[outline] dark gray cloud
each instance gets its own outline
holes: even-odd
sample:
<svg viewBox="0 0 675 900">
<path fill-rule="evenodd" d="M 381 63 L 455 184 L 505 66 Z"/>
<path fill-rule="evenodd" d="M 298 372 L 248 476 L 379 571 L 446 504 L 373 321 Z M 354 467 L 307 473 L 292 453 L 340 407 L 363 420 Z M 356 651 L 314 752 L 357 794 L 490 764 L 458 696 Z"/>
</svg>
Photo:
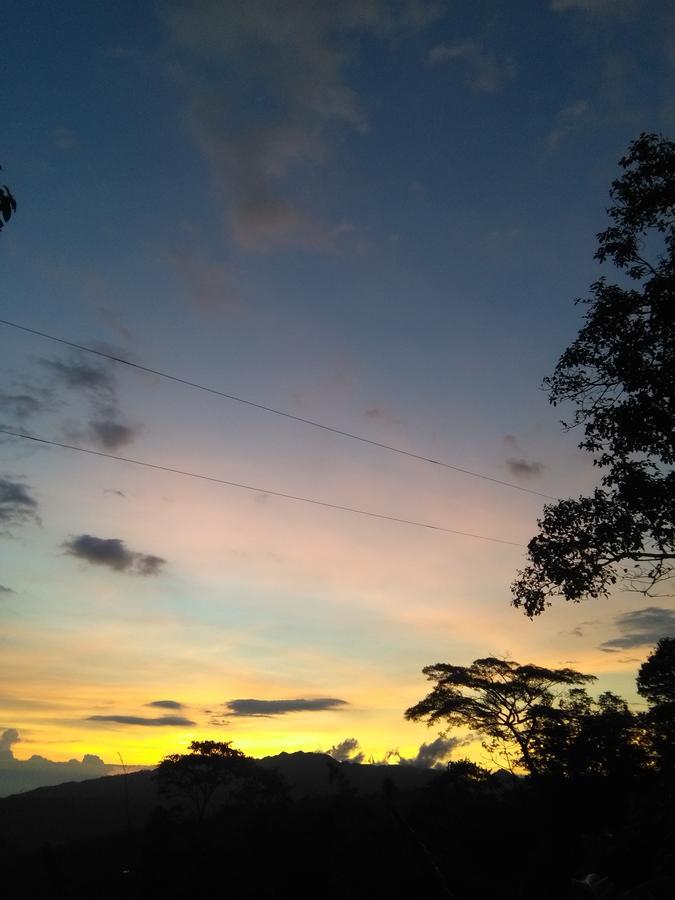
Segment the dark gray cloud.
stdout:
<svg viewBox="0 0 675 900">
<path fill-rule="evenodd" d="M 409 758 L 399 756 L 399 764 L 412 766 L 420 768 L 441 768 L 454 751 L 472 742 L 474 738 L 470 735 L 462 738 L 440 736 L 433 741 L 421 744 L 415 757 Z"/>
<path fill-rule="evenodd" d="M 506 463 L 507 467 L 512 474 L 517 477 L 526 479 L 536 477 L 540 475 L 545 471 L 546 467 L 543 463 L 533 460 L 531 461 L 524 458 L 509 458 Z"/>
<path fill-rule="evenodd" d="M 101 418 L 90 421 L 88 430 L 91 438 L 99 447 L 109 451 L 116 451 L 133 442 L 140 430 L 140 426 L 135 426 L 121 422 L 115 418 L 116 414 L 114 410 L 111 418 Z"/>
<path fill-rule="evenodd" d="M 648 607 L 622 614 L 615 618 L 615 625 L 621 634 L 600 644 L 600 649 L 606 652 L 616 652 L 620 649 L 628 649 L 656 644 L 662 637 L 675 637 L 675 610 L 662 607 Z"/>
<path fill-rule="evenodd" d="M 104 539 L 87 534 L 83 534 L 71 538 L 62 545 L 67 553 L 93 565 L 103 565 L 117 571 L 146 576 L 155 575 L 159 573 L 166 560 L 158 556 L 131 551 L 122 539 L 114 538 Z"/>
<path fill-rule="evenodd" d="M 108 494 L 113 494 L 121 498 L 125 498 L 126 497 L 125 493 L 121 490 L 117 489 L 104 489 L 103 493 Z"/>
<path fill-rule="evenodd" d="M 183 704 L 177 701 L 173 700 L 155 700 L 157 701 L 152 701 L 145 705 L 152 707 L 156 707 L 160 708 L 169 709 L 179 710 L 184 708 Z"/>
<path fill-rule="evenodd" d="M 155 718 L 121 715 L 93 715 L 87 717 L 87 721 L 107 722 L 128 725 L 136 725 L 152 727 L 181 726 L 187 727 L 196 725 L 196 722 L 181 716 L 174 716 L 168 715 Z"/>
<path fill-rule="evenodd" d="M 33 521 L 39 521 L 37 513 L 38 505 L 36 500 L 31 496 L 30 489 L 25 483 L 6 478 L 0 476 L 0 525 L 12 526 L 23 525 Z"/>
<path fill-rule="evenodd" d="M 272 700 L 250 699 L 234 699 L 224 704 L 226 714 L 234 716 L 248 716 L 267 717 L 281 715 L 294 712 L 320 711 L 338 708 L 347 705 L 347 701 L 334 698 Z"/>
<path fill-rule="evenodd" d="M 331 747 L 327 752 L 331 757 L 340 762 L 362 763 L 365 759 L 365 755 L 360 749 L 359 741 L 355 738 L 348 738 Z"/>
<path fill-rule="evenodd" d="M 13 589 L 4 585 L 0 584 L 0 594 L 14 594 L 15 592 Z"/>
<path fill-rule="evenodd" d="M 113 374 L 107 367 L 92 364 L 82 359 L 74 358 L 68 361 L 45 359 L 41 360 L 42 365 L 48 370 L 52 378 L 60 382 L 66 387 L 99 393 L 103 392 L 113 394 L 115 389 L 115 384 Z"/>
</svg>

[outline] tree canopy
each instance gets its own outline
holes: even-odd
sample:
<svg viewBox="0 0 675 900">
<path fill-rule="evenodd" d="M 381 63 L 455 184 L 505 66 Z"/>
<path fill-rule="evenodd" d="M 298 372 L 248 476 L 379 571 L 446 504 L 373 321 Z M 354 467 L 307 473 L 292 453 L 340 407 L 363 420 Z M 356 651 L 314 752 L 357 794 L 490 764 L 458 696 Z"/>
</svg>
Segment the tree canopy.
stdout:
<svg viewBox="0 0 675 900">
<path fill-rule="evenodd" d="M 435 685 L 432 691 L 420 702 L 406 711 L 405 717 L 410 720 L 426 720 L 430 725 L 440 720 L 451 726 L 467 726 L 487 739 L 486 748 L 501 754 L 507 761 L 512 758 L 512 748 L 515 754 L 514 762 L 525 767 L 532 775 L 540 774 L 540 768 L 533 752 L 538 731 L 544 719 L 548 719 L 555 700 L 552 688 L 573 686 L 594 681 L 594 676 L 582 674 L 571 669 L 551 669 L 533 665 L 521 665 L 516 662 L 492 657 L 475 660 L 469 667 L 440 663 L 424 667 L 423 672 Z"/>
<path fill-rule="evenodd" d="M 161 796 L 168 799 L 175 799 L 181 802 L 186 801 L 198 820 L 203 819 L 216 794 L 233 786 L 243 778 L 250 776 L 252 760 L 246 757 L 243 752 L 231 746 L 231 742 L 193 741 L 189 746 L 189 754 L 171 754 L 164 758 L 156 769 L 155 776 Z"/>
<path fill-rule="evenodd" d="M 672 573 L 675 562 L 675 216 L 675 143 L 653 134 L 642 134 L 619 162 L 624 173 L 611 185 L 610 227 L 599 234 L 595 259 L 613 263 L 621 275 L 621 284 L 610 283 L 603 275 L 592 286 L 582 329 L 560 359 L 552 376 L 545 380 L 553 406 L 567 401 L 577 405 L 573 418 L 565 428 L 580 427 L 584 434 L 579 446 L 590 453 L 603 473 L 599 487 L 590 495 L 546 505 L 537 535 L 528 544 L 529 562 L 512 585 L 513 603 L 531 617 L 542 613 L 554 595 L 574 602 L 607 594 L 618 579 L 627 579 L 632 587 L 645 592 Z"/>
<path fill-rule="evenodd" d="M 642 696 L 653 706 L 661 704 L 675 703 L 675 638 L 666 638 L 660 640 L 655 649 L 641 666 L 637 678 L 637 692 Z"/>
</svg>

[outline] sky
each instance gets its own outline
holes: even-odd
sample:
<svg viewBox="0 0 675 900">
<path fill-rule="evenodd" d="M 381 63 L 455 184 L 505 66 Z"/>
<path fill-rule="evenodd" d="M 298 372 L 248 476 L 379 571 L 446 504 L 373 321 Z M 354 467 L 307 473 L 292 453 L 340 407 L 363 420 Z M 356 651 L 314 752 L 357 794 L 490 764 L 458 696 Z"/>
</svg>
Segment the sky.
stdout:
<svg viewBox="0 0 675 900">
<path fill-rule="evenodd" d="M 381 759 L 391 749 L 412 759 L 439 731 L 403 719 L 403 712 L 428 692 L 422 666 L 494 655 L 596 674 L 597 690 L 612 689 L 633 700 L 636 671 L 658 638 L 675 627 L 674 600 L 626 593 L 574 606 L 560 602 L 532 622 L 511 606 L 509 590 L 546 499 L 586 493 L 598 475 L 540 386 L 580 327 L 582 311 L 574 302 L 603 271 L 592 258 L 620 158 L 640 131 L 675 131 L 675 43 L 668 4 L 644 0 L 561 0 L 459 4 L 420 0 L 118 2 L 51 4 L 27 1 L 8 8 L 4 28 L 0 161 L 18 210 L 0 234 L 0 318 L 170 375 L 493 479 L 487 480 L 390 451 L 0 325 L 0 426 L 25 434 L 253 487 L 247 490 L 7 436 L 0 439 L 0 728 L 3 752 L 13 757 L 150 764 L 198 739 L 230 740 L 252 756 L 344 746 Z M 275 491 L 445 528 L 435 530 L 275 496 Z M 480 745 L 460 733 L 447 749 L 482 761 Z"/>
</svg>

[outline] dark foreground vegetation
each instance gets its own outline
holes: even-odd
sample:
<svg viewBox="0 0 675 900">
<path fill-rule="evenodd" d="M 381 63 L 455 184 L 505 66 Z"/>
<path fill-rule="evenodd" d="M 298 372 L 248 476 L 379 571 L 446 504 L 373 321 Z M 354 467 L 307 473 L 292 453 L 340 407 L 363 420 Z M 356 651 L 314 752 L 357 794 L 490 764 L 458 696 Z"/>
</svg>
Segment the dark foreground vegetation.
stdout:
<svg viewBox="0 0 675 900">
<path fill-rule="evenodd" d="M 653 772 L 624 777 L 589 776 L 570 779 L 552 777 L 540 781 L 487 777 L 460 766 L 438 774 L 425 786 L 399 791 L 385 776 L 376 794 L 357 793 L 350 785 L 350 764 L 335 764 L 339 777 L 332 794 L 293 799 L 283 790 L 253 797 L 234 797 L 201 820 L 171 807 L 159 806 L 143 826 L 65 844 L 47 843 L 32 850 L 16 851 L 5 833 L 1 877 L 6 896 L 84 898 L 226 896 L 240 898 L 488 898 L 571 898 L 575 897 L 668 898 L 675 896 L 673 781 Z M 595 888 L 582 883 L 593 872 L 604 880 L 590 879 Z"/>
<path fill-rule="evenodd" d="M 8 896 L 82 898 L 179 898 L 211 894 L 241 898 L 481 898 L 655 900 L 675 897 L 675 782 L 673 760 L 675 728 L 675 639 L 662 639 L 638 674 L 638 690 L 650 707 L 636 715 L 613 693 L 593 701 L 579 685 L 592 679 L 569 670 L 548 670 L 489 658 L 465 667 L 438 664 L 426 670 L 435 687 L 407 716 L 472 725 L 484 739 L 484 746 L 526 774 L 490 773 L 468 760 L 453 761 L 440 771 L 338 762 L 324 754 L 285 754 L 256 762 L 225 742 L 193 742 L 188 753 L 169 756 L 153 771 L 43 789 L 0 800 L 0 881 Z"/>
</svg>

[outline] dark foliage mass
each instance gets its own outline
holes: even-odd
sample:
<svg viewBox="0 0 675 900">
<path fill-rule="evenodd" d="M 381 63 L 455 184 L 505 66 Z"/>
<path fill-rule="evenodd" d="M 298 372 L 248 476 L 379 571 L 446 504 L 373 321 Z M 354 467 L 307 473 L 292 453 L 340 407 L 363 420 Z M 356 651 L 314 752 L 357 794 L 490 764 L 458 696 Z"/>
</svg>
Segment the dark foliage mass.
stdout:
<svg viewBox="0 0 675 900">
<path fill-rule="evenodd" d="M 16 201 L 6 184 L 5 185 L 0 186 L 0 232 L 3 228 L 5 223 L 9 221 L 12 215 L 16 210 Z"/>
<path fill-rule="evenodd" d="M 645 592 L 672 573 L 675 562 L 675 246 L 675 143 L 652 134 L 641 134 L 620 162 L 624 173 L 611 186 L 610 226 L 598 236 L 597 260 L 613 263 L 622 275 L 620 284 L 611 283 L 603 276 L 592 285 L 583 327 L 546 382 L 552 404 L 573 403 L 577 409 L 568 427 L 580 427 L 584 434 L 579 447 L 593 454 L 595 464 L 603 471 L 601 484 L 591 495 L 547 505 L 537 534 L 528 544 L 529 562 L 513 585 L 513 603 L 531 617 L 542 612 L 556 594 L 572 602 L 607 594 L 618 579 L 626 579 L 632 587 Z"/>
</svg>

